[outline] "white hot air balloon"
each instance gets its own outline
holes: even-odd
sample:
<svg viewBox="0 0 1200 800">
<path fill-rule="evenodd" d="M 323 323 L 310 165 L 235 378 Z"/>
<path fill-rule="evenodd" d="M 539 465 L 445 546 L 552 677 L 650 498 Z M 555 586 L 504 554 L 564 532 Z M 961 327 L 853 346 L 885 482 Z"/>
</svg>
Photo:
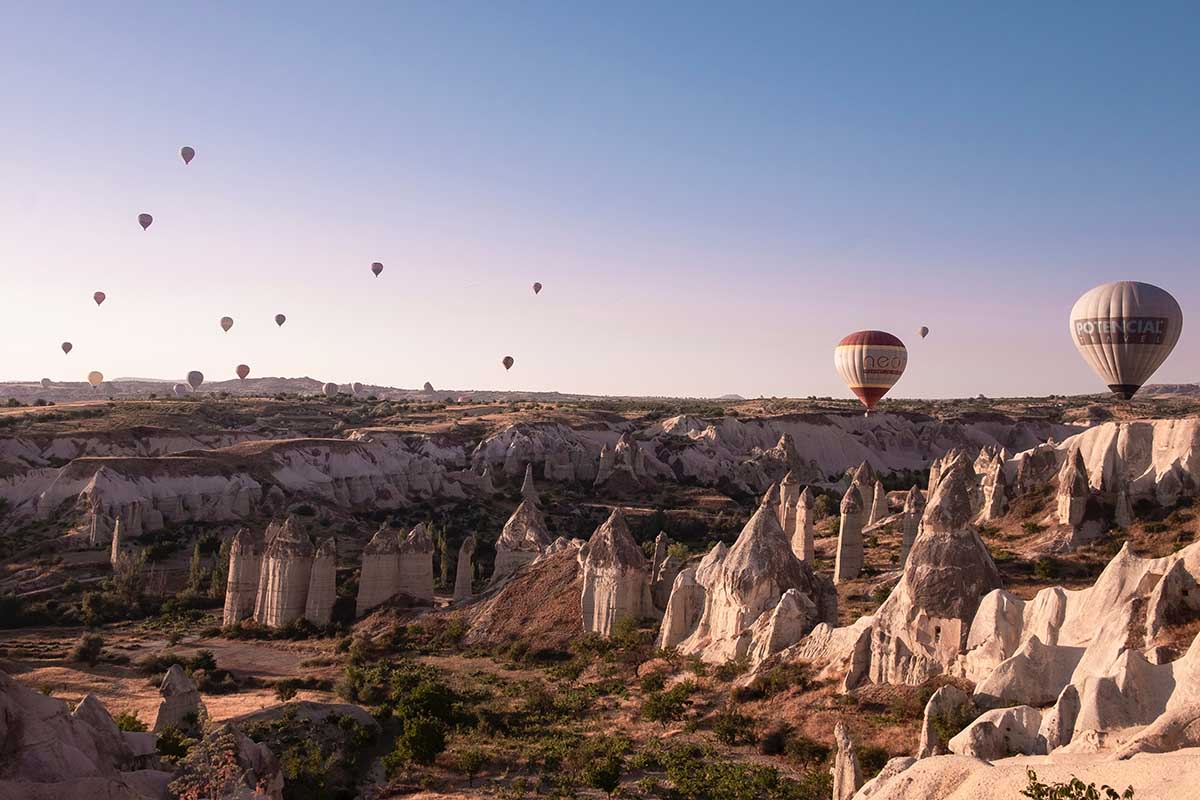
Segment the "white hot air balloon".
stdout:
<svg viewBox="0 0 1200 800">
<path fill-rule="evenodd" d="M 839 375 L 865 406 L 868 414 L 904 373 L 907 361 L 907 351 L 902 341 L 891 333 L 875 330 L 865 330 L 852 333 L 843 338 L 835 348 L 835 367 Z"/>
<path fill-rule="evenodd" d="M 199 371 L 194 370 L 187 373 L 187 382 L 191 387 L 194 390 L 198 389 L 201 384 L 203 383 L 204 379 L 203 373 Z"/>
<path fill-rule="evenodd" d="M 93 388 L 97 388 L 103 381 L 103 374 L 98 371 L 93 371 L 88 374 L 87 379 Z"/>
<path fill-rule="evenodd" d="M 333 398 L 337 396 L 338 392 L 338 386 L 334 383 L 330 382 L 324 384 L 322 390 L 324 395 L 328 398 Z"/>
<path fill-rule="evenodd" d="M 1072 308 L 1069 319 L 1070 335 L 1081 355 L 1114 394 L 1128 400 L 1139 390 L 1170 354 L 1180 337 L 1183 326 L 1183 314 L 1178 302 L 1168 292 L 1154 285 L 1131 281 L 1119 281 L 1095 287 L 1079 298 Z"/>
</svg>

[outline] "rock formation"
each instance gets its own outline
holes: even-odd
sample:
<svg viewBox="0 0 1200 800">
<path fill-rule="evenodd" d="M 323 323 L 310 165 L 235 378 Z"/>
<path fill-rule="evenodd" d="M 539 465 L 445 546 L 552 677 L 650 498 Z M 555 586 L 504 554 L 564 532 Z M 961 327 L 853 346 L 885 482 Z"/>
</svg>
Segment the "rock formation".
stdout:
<svg viewBox="0 0 1200 800">
<path fill-rule="evenodd" d="M 456 603 L 470 599 L 473 594 L 474 566 L 474 555 L 476 547 L 476 538 L 470 534 L 463 542 L 459 549 L 453 598 Z"/>
<path fill-rule="evenodd" d="M 333 607 L 337 597 L 336 588 L 336 572 L 337 558 L 336 539 L 330 535 L 317 547 L 310 572 L 310 579 L 305 604 L 304 618 L 314 625 L 321 627 L 328 625 L 332 619 Z"/>
<path fill-rule="evenodd" d="M 944 739 L 941 731 L 947 722 L 967 716 L 973 716 L 974 707 L 970 697 L 963 690 L 952 684 L 947 684 L 937 689 L 930 698 L 924 710 L 919 742 L 916 758 L 920 759 L 948 753 L 948 740 Z"/>
<path fill-rule="evenodd" d="M 832 800 L 851 800 L 862 784 L 862 773 L 852 740 L 844 722 L 838 721 L 835 727 L 834 738 L 836 749 L 832 770 L 833 778 Z"/>
<path fill-rule="evenodd" d="M 989 522 L 1000 518 L 1008 511 L 1009 486 L 1002 456 L 999 454 L 988 464 L 982 474 L 981 487 L 982 505 L 977 517 L 978 522 Z"/>
<path fill-rule="evenodd" d="M 421 523 L 414 527 L 400 545 L 398 552 L 399 574 L 399 589 L 419 602 L 432 603 L 434 583 L 433 558 L 434 544 L 432 535 L 425 524 Z"/>
<path fill-rule="evenodd" d="M 820 621 L 817 607 L 809 597 L 792 587 L 784 593 L 775 607 L 768 612 L 761 614 L 755 622 L 743 632 L 743 637 L 748 642 L 744 647 L 751 663 L 755 665 L 762 663 L 775 654 L 796 643 Z"/>
<path fill-rule="evenodd" d="M 864 545 L 862 533 L 867 513 L 858 484 L 852 482 L 842 499 L 840 510 L 841 515 L 833 580 L 835 584 L 857 578 L 861 571 L 864 561 Z"/>
<path fill-rule="evenodd" d="M 906 495 L 901 521 L 902 535 L 901 550 L 899 558 L 899 564 L 902 569 L 905 565 L 913 543 L 916 538 L 925 508 L 925 495 L 914 485 Z"/>
<path fill-rule="evenodd" d="M 583 587 L 581 601 L 583 625 L 584 630 L 608 637 L 618 622 L 624 619 L 636 620 L 657 616 L 650 594 L 650 566 L 632 536 L 620 510 L 614 509 L 607 520 L 594 532 L 588 543 L 583 561 Z"/>
<path fill-rule="evenodd" d="M 261 537 L 246 528 L 240 528 L 234 536 L 231 544 L 227 574 L 223 624 L 228 627 L 253 616 L 260 578 L 264 546 Z"/>
<path fill-rule="evenodd" d="M 704 609 L 705 591 L 697 582 L 696 577 L 698 568 L 689 567 L 681 570 L 674 580 L 664 613 L 657 644 L 661 649 L 668 649 L 676 646 L 687 638 L 697 625 Z M 701 565 L 712 556 L 715 562 L 724 557 L 724 544 L 718 543 L 702 561 Z"/>
<path fill-rule="evenodd" d="M 533 474 L 533 465 L 531 463 L 526 465 L 526 469 L 520 491 L 523 501 L 528 502 L 535 506 L 540 505 L 540 497 L 535 486 Z"/>
<path fill-rule="evenodd" d="M 789 470 L 780 484 L 780 499 L 778 510 L 780 524 L 786 535 L 790 536 L 795 527 L 795 520 L 801 489 L 801 483 L 793 470 Z"/>
<path fill-rule="evenodd" d="M 870 512 L 867 525 L 875 525 L 889 515 L 889 510 L 887 497 L 887 493 L 881 481 L 877 479 L 874 484 Z"/>
<path fill-rule="evenodd" d="M 491 585 L 496 586 L 521 567 L 537 558 L 540 553 L 551 544 L 553 540 L 548 531 L 542 513 L 537 509 L 536 504 L 524 499 L 506 523 L 496 544 L 496 555 Z"/>
<path fill-rule="evenodd" d="M 612 449 L 608 450 L 606 445 L 601 451 L 594 487 L 603 487 L 610 492 L 634 492 L 642 490 L 653 484 L 653 479 L 648 470 L 645 453 L 637 440 L 628 432 L 624 432 Z"/>
<path fill-rule="evenodd" d="M 485 496 L 492 496 L 496 491 L 491 464 L 486 464 L 483 469 L 480 477 L 479 486 L 480 492 Z"/>
<path fill-rule="evenodd" d="M 400 591 L 400 571 L 399 558 L 400 540 L 396 531 L 384 523 L 363 549 L 359 583 L 356 604 L 356 616 L 361 616 L 369 610 L 382 604 L 394 597 Z"/>
<path fill-rule="evenodd" d="M 799 560 L 812 564 L 815 559 L 815 533 L 814 529 L 815 507 L 815 501 L 810 487 L 806 486 L 797 499 L 793 527 L 791 531 L 784 530 L 789 536 L 793 553 Z"/>
<path fill-rule="evenodd" d="M 159 692 L 162 697 L 152 730 L 156 733 L 160 733 L 167 728 L 177 728 L 186 733 L 199 730 L 201 715 L 205 712 L 197 686 L 178 664 L 173 664 L 168 670 L 160 685 Z"/>
<path fill-rule="evenodd" d="M 1029 706 L 1016 706 L 985 712 L 949 741 L 949 750 L 953 753 L 990 761 L 1016 755 L 1031 755 L 1039 752 L 1038 733 L 1042 715 L 1038 710 Z"/>
<path fill-rule="evenodd" d="M 267 546 L 263 557 L 253 619 L 259 624 L 268 627 L 283 627 L 304 616 L 314 554 L 314 549 L 307 535 L 293 517 L 288 517 Z"/>
</svg>

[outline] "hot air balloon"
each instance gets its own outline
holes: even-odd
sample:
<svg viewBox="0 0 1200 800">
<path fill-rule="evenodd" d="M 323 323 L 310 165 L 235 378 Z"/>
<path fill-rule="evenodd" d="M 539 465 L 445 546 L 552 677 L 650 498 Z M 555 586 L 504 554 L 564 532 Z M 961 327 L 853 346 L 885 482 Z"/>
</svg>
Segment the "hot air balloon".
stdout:
<svg viewBox="0 0 1200 800">
<path fill-rule="evenodd" d="M 542 284 L 539 282 L 535 282 L 532 286 L 535 295 L 539 294 L 542 289 Z"/>
<path fill-rule="evenodd" d="M 929 333 L 929 328 L 925 326 L 921 326 L 918 330 L 918 333 L 921 338 L 926 338 Z"/>
<path fill-rule="evenodd" d="M 352 387 L 353 393 L 356 395 L 361 394 L 363 390 L 363 384 L 360 382 L 353 382 Z"/>
<path fill-rule="evenodd" d="M 173 386 L 173 391 L 176 396 L 182 397 L 190 393 L 190 387 L 186 384 L 178 383 Z"/>
<path fill-rule="evenodd" d="M 138 221 L 141 227 L 145 230 L 153 223 L 153 216 L 145 212 L 138 215 Z"/>
<path fill-rule="evenodd" d="M 185 164 L 185 165 L 189 164 L 195 156 L 195 149 L 189 146 L 185 146 L 180 149 L 180 155 Z"/>
<path fill-rule="evenodd" d="M 226 316 L 221 318 L 220 323 L 221 328 L 226 332 L 227 332 L 233 327 L 234 321 L 231 317 Z"/>
<path fill-rule="evenodd" d="M 203 374 L 199 371 L 192 370 L 187 375 L 187 382 L 193 390 L 198 389 L 204 380 Z"/>
<path fill-rule="evenodd" d="M 73 344 L 70 342 L 64 342 L 61 344 L 61 348 L 64 354 L 69 354 L 73 348 Z"/>
<path fill-rule="evenodd" d="M 322 390 L 324 394 L 327 398 L 333 398 L 337 396 L 338 392 L 338 386 L 334 383 L 330 382 L 324 384 Z"/>
<path fill-rule="evenodd" d="M 433 393 L 435 390 L 433 386 L 430 382 L 425 382 L 423 386 L 423 391 L 429 393 Z"/>
<path fill-rule="evenodd" d="M 1070 333 L 1082 357 L 1104 381 L 1113 393 L 1128 401 L 1134 395 L 1171 353 L 1183 331 L 1183 314 L 1178 302 L 1166 291 L 1154 285 L 1131 281 L 1119 281 L 1094 287 L 1078 299 L 1071 310 L 1069 321 Z"/>
<path fill-rule="evenodd" d="M 250 367 L 244 364 L 241 364 L 236 367 L 236 373 L 239 379 L 244 380 L 247 378 L 250 373 Z"/>
<path fill-rule="evenodd" d="M 49 388 L 53 384 L 49 378 L 42 378 L 41 381 L 41 385 L 43 389 Z"/>
<path fill-rule="evenodd" d="M 371 266 L 371 270 L 376 277 L 380 275 L 384 268 L 382 263 L 378 262 L 373 262 Z"/>
<path fill-rule="evenodd" d="M 286 316 L 282 314 L 277 314 L 274 319 L 278 326 L 282 326 L 286 320 Z"/>
<path fill-rule="evenodd" d="M 906 348 L 900 339 L 889 333 L 873 330 L 865 330 L 849 334 L 841 340 L 835 348 L 834 364 L 839 375 L 870 412 L 878 402 L 900 378 L 905 368 L 907 360 Z"/>
<path fill-rule="evenodd" d="M 515 362 L 512 356 L 506 356 L 502 359 L 502 363 L 506 370 L 510 370 Z"/>
<path fill-rule="evenodd" d="M 94 293 L 93 298 L 94 302 L 99 306 L 106 300 L 106 295 L 103 291 L 98 291 Z"/>
<path fill-rule="evenodd" d="M 98 371 L 93 371 L 88 374 L 87 379 L 93 388 L 98 387 L 103 381 L 103 374 Z"/>
</svg>

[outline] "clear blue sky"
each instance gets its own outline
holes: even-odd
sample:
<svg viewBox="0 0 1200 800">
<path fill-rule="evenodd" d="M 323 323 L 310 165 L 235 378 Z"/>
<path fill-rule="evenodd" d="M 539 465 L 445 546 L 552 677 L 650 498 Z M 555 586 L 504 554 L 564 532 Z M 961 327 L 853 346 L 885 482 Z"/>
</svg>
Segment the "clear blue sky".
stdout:
<svg viewBox="0 0 1200 800">
<path fill-rule="evenodd" d="M 0 3 L 0 238 L 1 379 L 82 379 L 86 372 L 176 378 L 193 368 L 223 379 L 242 361 L 260 375 L 306 375 L 334 381 L 638 394 L 849 395 L 832 369 L 832 347 L 843 333 L 866 326 L 892 330 L 910 344 L 910 367 L 895 396 L 945 396 L 1075 392 L 1103 389 L 1072 349 L 1065 317 L 1077 295 L 1099 282 L 1128 278 L 1154 282 L 1175 294 L 1187 314 L 1200 308 L 1200 11 L 1195 3 L 604 3 L 103 3 Z M 1200 379 L 1200 319 L 1196 317 L 1155 381 Z M 199 151 L 189 168 L 176 155 L 185 143 Z M 146 234 L 135 223 L 143 210 L 157 219 Z M 89 299 L 98 288 L 110 296 L 100 310 Z M 237 321 L 228 335 L 217 324 L 226 313 Z M 498 363 L 508 353 L 518 362 L 509 374 Z M 376 259 L 387 266 L 378 280 L 368 270 Z"/>
</svg>

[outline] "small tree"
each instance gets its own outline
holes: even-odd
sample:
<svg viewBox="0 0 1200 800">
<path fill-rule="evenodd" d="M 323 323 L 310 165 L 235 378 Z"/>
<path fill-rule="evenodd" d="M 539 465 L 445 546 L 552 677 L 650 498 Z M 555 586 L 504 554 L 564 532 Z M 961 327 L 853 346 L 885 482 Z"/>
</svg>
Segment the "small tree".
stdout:
<svg viewBox="0 0 1200 800">
<path fill-rule="evenodd" d="M 232 539 L 225 539 L 219 549 L 215 564 L 212 570 L 209 591 L 210 596 L 214 598 L 223 598 L 226 594 Z"/>
<path fill-rule="evenodd" d="M 84 633 L 71 652 L 71 660 L 83 663 L 93 667 L 101 656 L 104 642 L 102 637 L 95 633 Z"/>
<path fill-rule="evenodd" d="M 196 542 L 194 546 L 189 567 L 188 588 L 191 592 L 198 593 L 202 586 L 207 575 L 207 570 L 204 564 L 199 542 Z"/>
</svg>

